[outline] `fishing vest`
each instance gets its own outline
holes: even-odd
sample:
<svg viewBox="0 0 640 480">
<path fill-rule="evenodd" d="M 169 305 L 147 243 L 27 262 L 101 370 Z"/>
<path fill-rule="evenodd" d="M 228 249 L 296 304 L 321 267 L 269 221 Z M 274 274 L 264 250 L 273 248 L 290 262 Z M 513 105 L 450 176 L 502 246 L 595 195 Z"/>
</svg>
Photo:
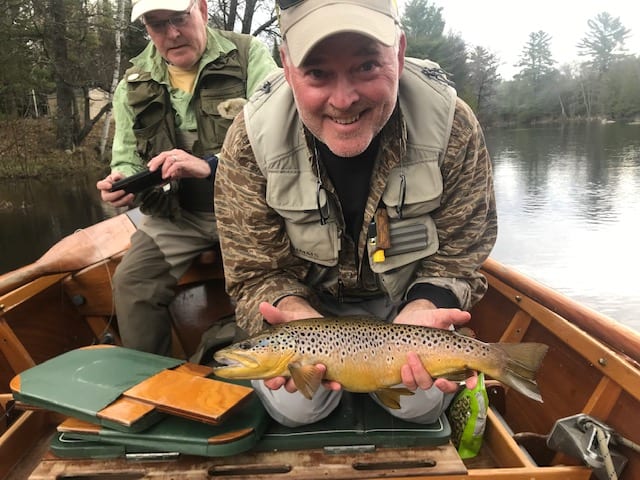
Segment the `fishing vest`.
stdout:
<svg viewBox="0 0 640 480">
<path fill-rule="evenodd" d="M 175 125 L 175 112 L 172 107 L 167 86 L 159 83 L 151 78 L 151 73 L 136 66 L 129 68 L 126 72 L 128 102 L 135 115 L 133 130 L 136 140 L 136 149 L 141 158 L 146 161 L 163 151 L 180 148 L 202 158 L 215 154 L 219 152 L 232 119 L 223 117 L 218 110 L 218 105 L 225 100 L 236 98 L 246 98 L 247 69 L 251 37 L 224 31 L 217 32 L 233 42 L 237 48 L 219 57 L 205 66 L 196 81 L 193 99 L 197 124 L 197 132 L 179 132 Z M 187 210 L 204 211 L 213 211 L 213 182 L 209 179 L 185 178 L 180 180 L 178 192 L 181 206 Z"/>
<path fill-rule="evenodd" d="M 406 156 L 390 172 L 380 203 L 388 214 L 392 245 L 382 261 L 375 254 L 376 248 L 373 242 L 368 242 L 368 266 L 378 279 L 378 287 L 387 293 L 393 302 L 402 299 L 412 280 L 420 260 L 435 253 L 439 246 L 435 223 L 429 213 L 439 206 L 443 189 L 443 181 L 440 167 L 449 139 L 455 110 L 456 94 L 454 89 L 439 78 L 442 72 L 437 64 L 429 61 L 406 58 L 399 85 L 399 104 L 407 127 L 407 143 Z M 244 110 L 247 132 L 258 165 L 267 181 L 266 202 L 283 218 L 293 254 L 303 259 L 325 267 L 334 267 L 338 265 L 341 242 L 341 220 L 334 217 L 339 209 L 326 207 L 330 196 L 318 195 L 318 181 L 291 90 L 280 71 L 271 76 L 264 85 L 250 100 Z M 330 213 L 327 222 L 321 221 L 319 209 Z"/>
</svg>

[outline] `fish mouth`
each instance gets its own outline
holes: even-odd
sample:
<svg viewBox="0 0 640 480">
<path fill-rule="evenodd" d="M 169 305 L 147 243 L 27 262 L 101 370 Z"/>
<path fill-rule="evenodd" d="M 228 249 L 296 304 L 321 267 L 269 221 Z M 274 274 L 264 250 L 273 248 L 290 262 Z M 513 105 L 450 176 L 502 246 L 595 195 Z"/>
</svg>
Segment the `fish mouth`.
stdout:
<svg viewBox="0 0 640 480">
<path fill-rule="evenodd" d="M 260 365 L 258 362 L 249 356 L 238 354 L 226 353 L 222 352 L 218 352 L 214 355 L 214 359 L 217 365 L 215 367 L 216 369 L 220 368 L 220 369 L 240 367 L 251 368 L 256 368 Z"/>
</svg>

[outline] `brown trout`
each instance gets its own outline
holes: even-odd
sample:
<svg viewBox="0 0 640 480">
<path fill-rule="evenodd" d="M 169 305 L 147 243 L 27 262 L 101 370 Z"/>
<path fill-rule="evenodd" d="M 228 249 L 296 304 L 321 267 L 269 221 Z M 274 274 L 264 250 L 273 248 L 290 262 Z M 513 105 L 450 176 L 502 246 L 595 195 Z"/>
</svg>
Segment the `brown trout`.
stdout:
<svg viewBox="0 0 640 480">
<path fill-rule="evenodd" d="M 408 352 L 416 352 L 431 377 L 443 377 L 460 380 L 469 369 L 483 372 L 535 400 L 543 402 L 534 378 L 548 349 L 547 345 L 536 343 L 487 343 L 449 330 L 402 324 L 389 324 L 370 317 L 354 316 L 303 320 L 280 324 L 216 352 L 213 359 L 223 366 L 214 367 L 214 373 L 220 377 L 232 379 L 264 379 L 280 376 L 291 376 L 302 394 L 309 399 L 325 379 L 339 382 L 345 390 L 356 392 L 372 392 L 389 408 L 399 408 L 399 395 L 412 395 L 409 390 L 398 386 L 401 382 L 400 368 L 406 363 Z M 324 364 L 327 368 L 323 377 L 315 364 Z"/>
</svg>

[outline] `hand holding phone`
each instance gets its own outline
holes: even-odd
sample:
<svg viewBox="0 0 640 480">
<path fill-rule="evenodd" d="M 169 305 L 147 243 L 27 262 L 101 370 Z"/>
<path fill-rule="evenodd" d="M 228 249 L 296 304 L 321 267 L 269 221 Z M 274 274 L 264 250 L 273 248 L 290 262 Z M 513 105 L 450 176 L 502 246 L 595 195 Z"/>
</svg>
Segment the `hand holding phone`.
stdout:
<svg viewBox="0 0 640 480">
<path fill-rule="evenodd" d="M 154 171 L 147 170 L 130 176 L 114 182 L 109 192 L 114 192 L 119 190 L 123 190 L 127 193 L 132 193 L 136 194 L 151 187 L 163 184 L 169 181 L 162 178 L 162 169 L 158 169 Z"/>
</svg>

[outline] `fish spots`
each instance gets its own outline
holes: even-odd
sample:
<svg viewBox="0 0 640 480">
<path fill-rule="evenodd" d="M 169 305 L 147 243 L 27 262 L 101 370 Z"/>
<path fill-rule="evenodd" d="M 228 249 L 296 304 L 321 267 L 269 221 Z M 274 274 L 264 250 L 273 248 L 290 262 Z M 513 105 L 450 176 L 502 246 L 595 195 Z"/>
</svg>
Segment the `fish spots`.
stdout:
<svg viewBox="0 0 640 480">
<path fill-rule="evenodd" d="M 251 350 L 267 356 L 275 354 L 289 355 L 294 351 L 297 358 L 306 363 L 323 363 L 327 365 L 339 366 L 344 371 L 358 371 L 365 365 L 392 371 L 399 370 L 406 361 L 407 352 L 414 352 L 419 355 L 426 367 L 437 364 L 441 365 L 462 357 L 472 357 L 476 359 L 492 359 L 496 355 L 490 346 L 473 338 L 447 330 L 410 325 L 392 324 L 381 321 L 359 318 L 340 317 L 333 318 L 301 320 L 278 325 L 265 331 L 261 341 L 253 342 Z M 461 364 L 455 360 L 457 367 Z"/>
</svg>

